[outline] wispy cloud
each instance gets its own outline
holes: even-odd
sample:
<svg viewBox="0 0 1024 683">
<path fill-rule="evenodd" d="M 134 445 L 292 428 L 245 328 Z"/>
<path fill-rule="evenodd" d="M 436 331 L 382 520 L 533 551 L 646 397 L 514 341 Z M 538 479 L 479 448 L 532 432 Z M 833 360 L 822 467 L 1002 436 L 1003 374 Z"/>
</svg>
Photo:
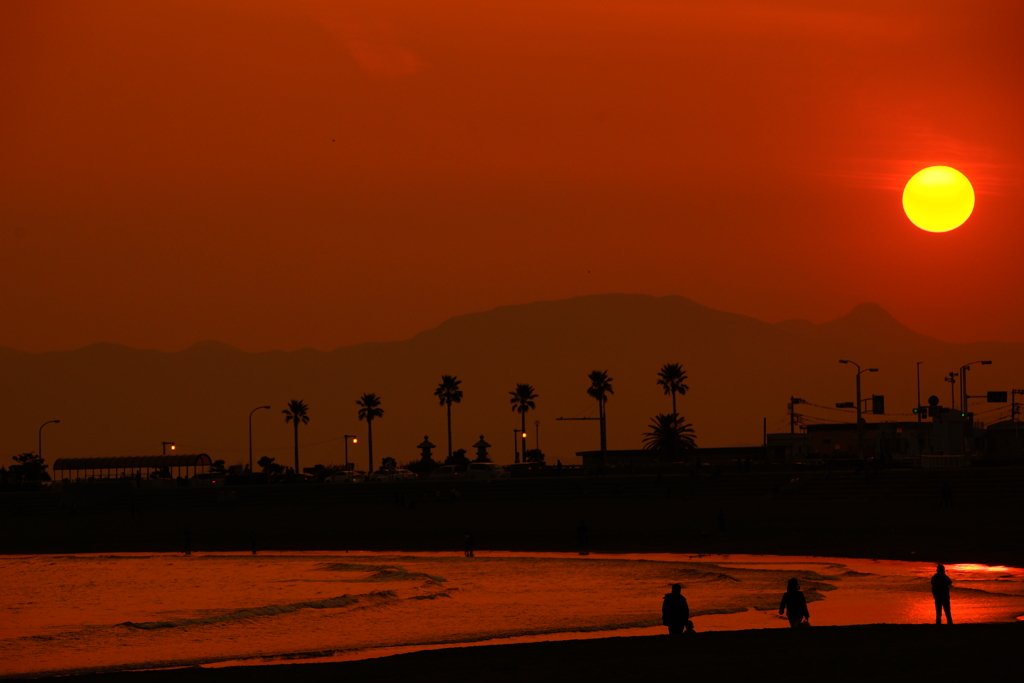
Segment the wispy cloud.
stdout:
<svg viewBox="0 0 1024 683">
<path fill-rule="evenodd" d="M 912 175 L 922 168 L 939 165 L 953 166 L 968 176 L 978 195 L 1005 195 L 1011 187 L 1020 184 L 1024 170 L 1019 164 L 999 163 L 995 150 L 969 143 L 924 127 L 908 127 L 901 131 L 897 141 L 888 144 L 893 148 L 893 157 L 854 157 L 834 160 L 828 164 L 831 168 L 817 174 L 838 179 L 850 186 L 871 189 L 900 191 Z"/>
</svg>

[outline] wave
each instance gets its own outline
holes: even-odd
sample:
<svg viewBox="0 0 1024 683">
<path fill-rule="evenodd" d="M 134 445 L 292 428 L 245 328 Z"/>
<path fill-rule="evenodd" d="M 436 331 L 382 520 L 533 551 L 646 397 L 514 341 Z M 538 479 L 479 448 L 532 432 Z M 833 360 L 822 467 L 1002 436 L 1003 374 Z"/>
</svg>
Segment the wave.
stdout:
<svg viewBox="0 0 1024 683">
<path fill-rule="evenodd" d="M 257 617 L 273 616 L 290 613 L 303 609 L 330 609 L 347 607 L 359 603 L 367 606 L 381 604 L 397 600 L 397 595 L 392 591 L 381 591 L 359 596 L 347 595 L 330 598 L 279 605 L 270 605 L 243 609 L 205 617 L 146 622 L 123 622 L 121 625 L 143 630 L 150 630 L 197 625 L 207 625 Z"/>
<path fill-rule="evenodd" d="M 346 563 L 330 563 L 320 567 L 320 570 L 346 572 L 369 572 L 368 576 L 353 581 L 358 582 L 393 582 L 398 581 L 421 580 L 435 584 L 447 582 L 445 578 L 418 572 L 410 572 L 400 566 L 388 565 L 369 565 Z"/>
</svg>

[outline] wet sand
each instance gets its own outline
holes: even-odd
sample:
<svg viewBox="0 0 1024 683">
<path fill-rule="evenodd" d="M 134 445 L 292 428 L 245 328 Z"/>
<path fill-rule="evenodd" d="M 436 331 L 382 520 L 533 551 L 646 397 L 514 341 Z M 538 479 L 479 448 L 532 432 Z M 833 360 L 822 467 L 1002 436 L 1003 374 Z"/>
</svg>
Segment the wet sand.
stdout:
<svg viewBox="0 0 1024 683">
<path fill-rule="evenodd" d="M 212 669 L 197 668 L 80 676 L 75 681 L 113 680 L 125 683 L 176 683 L 180 681 L 207 681 L 214 683 L 281 681 L 407 683 L 411 681 L 454 683 L 484 679 L 494 683 L 657 680 L 733 681 L 750 680 L 823 681 L 899 680 L 904 681 L 989 679 L 996 675 L 1012 677 L 1019 666 L 1018 646 L 1024 631 L 1024 623 L 933 626 L 880 625 L 712 632 L 679 637 L 657 636 L 472 647 L 412 653 L 377 659 L 325 664 L 303 664 Z"/>
</svg>

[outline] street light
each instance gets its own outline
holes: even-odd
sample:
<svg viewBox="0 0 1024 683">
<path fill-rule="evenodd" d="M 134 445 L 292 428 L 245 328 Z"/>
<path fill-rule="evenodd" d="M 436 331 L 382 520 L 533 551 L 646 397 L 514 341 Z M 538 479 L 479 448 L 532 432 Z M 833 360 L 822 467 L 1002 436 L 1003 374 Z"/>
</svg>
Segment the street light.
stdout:
<svg viewBox="0 0 1024 683">
<path fill-rule="evenodd" d="M 917 380 L 917 410 L 915 411 L 917 415 L 917 420 L 919 424 L 922 420 L 921 409 L 920 382 L 920 365 L 924 362 L 916 362 Z"/>
<path fill-rule="evenodd" d="M 345 446 L 344 450 L 345 452 L 345 468 L 347 472 L 349 463 L 348 453 L 348 449 L 349 439 L 351 439 L 353 443 L 358 443 L 358 438 L 353 435 L 349 435 L 345 434 L 344 437 Z"/>
<path fill-rule="evenodd" d="M 164 441 L 166 442 L 162 442 L 162 455 L 166 455 L 166 447 L 169 445 L 172 451 L 176 450 L 176 446 L 174 442 L 168 442 Z M 186 473 L 187 475 L 187 470 Z"/>
<path fill-rule="evenodd" d="M 540 422 L 539 420 L 535 420 L 535 447 L 539 452 L 539 430 Z"/>
<path fill-rule="evenodd" d="M 253 456 L 252 433 L 252 416 L 257 410 L 270 409 L 270 406 L 261 406 L 251 410 L 248 417 L 249 456 L 249 476 L 251 481 L 253 474 Z"/>
<path fill-rule="evenodd" d="M 980 361 L 975 361 L 960 367 L 959 372 L 960 375 L 961 409 L 965 416 L 968 414 L 969 410 L 968 402 L 970 397 L 967 392 L 966 383 L 967 376 L 966 372 L 970 366 L 976 364 L 989 365 L 993 364 L 991 360 L 984 360 Z"/>
<path fill-rule="evenodd" d="M 863 460 L 864 456 L 863 451 L 862 405 L 861 400 L 861 380 L 860 376 L 865 372 L 877 372 L 878 368 L 873 368 L 861 369 L 858 363 L 848 360 L 840 360 L 839 362 L 843 364 L 852 364 L 857 368 L 856 381 L 856 406 L 857 428 L 858 452 L 859 458 Z"/>
<path fill-rule="evenodd" d="M 523 462 L 525 462 L 525 450 L 527 433 L 521 429 L 515 428 L 517 429 L 513 429 L 514 437 L 515 459 L 516 464 L 520 462 L 519 453 L 519 437 L 520 433 L 523 441 Z"/>
<path fill-rule="evenodd" d="M 42 457 L 42 443 L 41 438 L 43 427 L 49 424 L 54 423 L 60 423 L 60 420 L 51 420 L 44 423 L 39 427 L 38 444 L 38 455 L 41 461 Z"/>
</svg>

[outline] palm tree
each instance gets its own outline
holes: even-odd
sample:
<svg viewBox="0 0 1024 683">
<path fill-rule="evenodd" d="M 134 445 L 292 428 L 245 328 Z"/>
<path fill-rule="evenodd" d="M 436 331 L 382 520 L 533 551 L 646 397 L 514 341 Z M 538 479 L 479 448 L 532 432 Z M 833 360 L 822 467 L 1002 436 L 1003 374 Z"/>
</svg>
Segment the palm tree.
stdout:
<svg viewBox="0 0 1024 683">
<path fill-rule="evenodd" d="M 685 383 L 688 378 L 686 373 L 678 363 L 670 363 L 663 366 L 659 372 L 657 384 L 663 387 L 665 394 L 670 394 L 672 401 L 672 413 L 677 415 L 676 400 L 676 394 L 685 395 L 689 388 Z"/>
<path fill-rule="evenodd" d="M 299 474 L 299 456 L 298 433 L 299 423 L 308 424 L 309 418 L 307 414 L 308 406 L 300 400 L 291 400 L 286 409 L 282 411 L 286 416 L 286 423 L 292 422 L 294 427 L 294 445 L 295 467 L 295 473 Z"/>
<path fill-rule="evenodd" d="M 448 457 L 451 458 L 452 454 L 451 406 L 454 403 L 460 403 L 464 394 L 459 388 L 461 381 L 454 376 L 450 375 L 443 375 L 440 383 L 434 393 L 439 399 L 441 405 L 447 407 L 448 445 Z"/>
<path fill-rule="evenodd" d="M 381 399 L 374 393 L 365 393 L 356 403 L 360 408 L 358 412 L 358 419 L 367 421 L 368 432 L 369 473 L 373 473 L 373 452 L 372 429 L 372 421 L 376 418 L 382 417 L 385 411 L 380 407 Z"/>
<path fill-rule="evenodd" d="M 691 450 L 696 449 L 695 434 L 691 424 L 684 423 L 682 417 L 674 413 L 656 415 L 649 427 L 650 431 L 643 435 L 644 450 L 655 450 L 674 458 L 676 453 L 680 450 Z"/>
<path fill-rule="evenodd" d="M 599 405 L 600 435 L 602 462 L 604 462 L 607 450 L 606 427 L 606 409 L 605 405 L 608 399 L 608 394 L 615 394 L 611 384 L 612 380 L 608 375 L 607 371 L 596 371 L 596 370 L 587 375 L 591 381 L 591 385 L 587 390 L 587 394 L 597 400 Z"/>
<path fill-rule="evenodd" d="M 535 404 L 533 400 L 538 397 L 534 392 L 534 388 L 528 384 L 517 383 L 515 391 L 510 392 L 512 397 L 510 401 L 512 405 L 512 411 L 521 413 L 522 425 L 521 434 L 525 435 L 525 416 L 528 411 L 535 408 Z M 523 438 L 523 454 L 525 457 L 526 447 L 526 440 Z M 517 450 L 516 462 L 519 462 Z"/>
</svg>

